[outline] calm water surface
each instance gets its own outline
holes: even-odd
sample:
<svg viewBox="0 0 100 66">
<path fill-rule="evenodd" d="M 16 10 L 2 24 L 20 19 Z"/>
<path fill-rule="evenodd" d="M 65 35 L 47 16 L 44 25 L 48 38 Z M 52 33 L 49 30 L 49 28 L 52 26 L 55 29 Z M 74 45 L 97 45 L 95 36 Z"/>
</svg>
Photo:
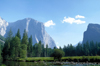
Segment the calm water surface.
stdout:
<svg viewBox="0 0 100 66">
<path fill-rule="evenodd" d="M 76 64 L 64 65 L 54 65 L 50 62 L 38 63 L 40 62 L 36 63 L 38 62 L 34 63 L 36 62 L 19 62 L 11 61 L 7 61 L 3 63 L 7 66 L 100 66 L 100 64 L 92 64 L 94 63 L 90 64 L 82 64 L 80 63 Z M 65 63 L 67 63 L 66 61 Z"/>
</svg>

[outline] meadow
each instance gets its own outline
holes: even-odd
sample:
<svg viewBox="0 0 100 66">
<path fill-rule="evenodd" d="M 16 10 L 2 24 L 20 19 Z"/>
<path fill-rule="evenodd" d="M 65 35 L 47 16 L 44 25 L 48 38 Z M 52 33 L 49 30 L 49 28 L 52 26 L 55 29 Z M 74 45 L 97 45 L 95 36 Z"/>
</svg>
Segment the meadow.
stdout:
<svg viewBox="0 0 100 66">
<path fill-rule="evenodd" d="M 100 60 L 100 56 L 70 56 L 66 57 L 62 57 L 61 60 L 61 61 L 72 62 L 70 61 L 79 62 L 99 62 Z M 25 58 L 18 58 L 17 61 L 24 61 L 29 62 L 42 61 L 50 61 L 48 62 L 53 61 L 57 61 L 59 60 L 54 60 L 54 58 L 52 57 L 29 57 Z"/>
</svg>

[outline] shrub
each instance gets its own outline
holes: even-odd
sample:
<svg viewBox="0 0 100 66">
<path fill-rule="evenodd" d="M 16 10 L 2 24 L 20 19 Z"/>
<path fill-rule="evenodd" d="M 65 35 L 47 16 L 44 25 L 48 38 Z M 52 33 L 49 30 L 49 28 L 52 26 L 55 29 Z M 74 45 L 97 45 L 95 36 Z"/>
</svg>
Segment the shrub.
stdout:
<svg viewBox="0 0 100 66">
<path fill-rule="evenodd" d="M 61 60 L 61 58 L 65 55 L 64 51 L 63 51 L 59 49 L 54 49 L 54 51 L 51 55 L 51 57 L 54 57 L 54 61 L 56 59 Z"/>
</svg>

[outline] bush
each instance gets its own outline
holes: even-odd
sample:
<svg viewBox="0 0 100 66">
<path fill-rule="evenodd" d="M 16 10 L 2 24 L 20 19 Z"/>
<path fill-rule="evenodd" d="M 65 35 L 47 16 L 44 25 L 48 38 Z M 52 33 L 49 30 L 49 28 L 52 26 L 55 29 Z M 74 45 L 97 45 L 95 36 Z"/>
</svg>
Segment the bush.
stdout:
<svg viewBox="0 0 100 66">
<path fill-rule="evenodd" d="M 56 59 L 61 60 L 61 58 L 65 55 L 64 51 L 63 51 L 59 49 L 54 49 L 54 51 L 51 55 L 51 57 L 54 57 L 54 61 Z"/>
</svg>

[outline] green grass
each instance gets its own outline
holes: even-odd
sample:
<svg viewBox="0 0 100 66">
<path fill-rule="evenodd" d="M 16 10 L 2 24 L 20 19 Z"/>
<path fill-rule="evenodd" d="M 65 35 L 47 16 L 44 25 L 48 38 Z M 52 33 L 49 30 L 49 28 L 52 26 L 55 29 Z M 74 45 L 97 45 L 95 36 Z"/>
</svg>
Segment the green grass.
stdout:
<svg viewBox="0 0 100 66">
<path fill-rule="evenodd" d="M 55 59 L 52 57 L 29 57 L 25 60 L 29 61 L 33 61 L 31 60 L 38 61 L 51 61 Z"/>
<path fill-rule="evenodd" d="M 89 62 L 91 59 L 95 61 L 96 60 L 100 60 L 100 56 L 69 56 L 67 57 L 63 57 L 60 59 L 65 60 L 72 60 L 72 61 L 76 59 L 76 60 L 80 60 L 78 59 L 82 60 L 87 59 Z M 54 58 L 52 57 L 27 57 L 29 58 L 24 59 L 26 58 L 19 58 L 16 60 L 21 61 L 25 61 L 29 62 L 34 61 L 54 61 Z"/>
<path fill-rule="evenodd" d="M 21 61 L 29 61 L 27 62 L 31 61 L 29 62 L 34 61 L 53 61 L 55 59 L 52 57 L 30 57 L 26 58 L 19 58 L 16 60 Z"/>
<path fill-rule="evenodd" d="M 67 57 L 62 57 L 62 59 L 100 59 L 100 56 L 69 56 Z"/>
<path fill-rule="evenodd" d="M 62 57 L 62 60 L 64 61 L 68 61 L 81 62 L 88 62 L 86 61 L 91 62 L 100 62 L 100 56 L 70 56 L 68 57 Z"/>
</svg>

